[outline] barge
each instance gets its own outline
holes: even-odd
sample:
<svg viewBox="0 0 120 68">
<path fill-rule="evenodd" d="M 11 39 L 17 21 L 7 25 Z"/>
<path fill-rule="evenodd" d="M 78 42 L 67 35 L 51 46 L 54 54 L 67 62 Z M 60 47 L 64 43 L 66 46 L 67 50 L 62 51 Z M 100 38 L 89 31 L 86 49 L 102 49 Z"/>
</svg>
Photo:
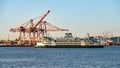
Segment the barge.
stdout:
<svg viewBox="0 0 120 68">
<path fill-rule="evenodd" d="M 0 47 L 33 47 L 35 45 L 0 45 Z"/>
</svg>

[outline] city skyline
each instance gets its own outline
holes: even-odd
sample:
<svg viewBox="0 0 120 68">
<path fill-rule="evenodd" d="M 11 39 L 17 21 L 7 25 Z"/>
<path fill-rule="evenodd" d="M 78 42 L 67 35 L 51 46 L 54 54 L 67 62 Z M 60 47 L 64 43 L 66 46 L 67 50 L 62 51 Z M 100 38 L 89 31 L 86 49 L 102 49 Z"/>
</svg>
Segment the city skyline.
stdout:
<svg viewBox="0 0 120 68">
<path fill-rule="evenodd" d="M 68 29 L 71 31 L 67 31 L 73 33 L 74 36 L 83 37 L 87 36 L 86 35 L 86 33 L 90 33 L 90 35 L 100 35 L 104 32 L 106 31 L 110 31 L 114 29 L 116 29 L 116 31 L 114 33 L 115 36 L 120 36 L 120 1 L 118 0 L 81 0 L 70 0 L 72 1 L 65 0 L 67 1 L 61 0 L 58 1 L 54 0 L 50 1 L 44 0 L 40 1 L 42 0 L 1 0 L 0 3 L 0 25 L 1 29 L 0 30 L 0 39 L 7 39 L 8 37 L 8 35 L 10 35 L 10 39 L 14 39 L 18 37 L 18 33 L 9 32 L 9 29 L 14 27 L 19 26 L 24 23 L 28 21 L 32 18 L 34 18 L 43 15 L 47 10 L 51 10 L 50 14 L 44 19 L 46 21 L 58 27 Z M 49 34 L 52 36 L 54 35 L 57 36 L 63 36 L 65 32 L 54 32 Z"/>
</svg>

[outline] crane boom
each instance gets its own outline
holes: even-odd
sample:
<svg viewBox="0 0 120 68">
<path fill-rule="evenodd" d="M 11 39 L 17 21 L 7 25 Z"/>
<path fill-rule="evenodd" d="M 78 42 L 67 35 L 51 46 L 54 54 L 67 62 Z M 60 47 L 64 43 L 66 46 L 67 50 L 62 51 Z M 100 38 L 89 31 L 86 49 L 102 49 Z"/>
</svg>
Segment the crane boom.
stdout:
<svg viewBox="0 0 120 68">
<path fill-rule="evenodd" d="M 47 16 L 50 11 L 49 9 L 46 14 L 44 14 L 40 20 L 32 27 L 35 28 L 36 28 L 39 23 L 42 22 L 43 19 Z"/>
</svg>

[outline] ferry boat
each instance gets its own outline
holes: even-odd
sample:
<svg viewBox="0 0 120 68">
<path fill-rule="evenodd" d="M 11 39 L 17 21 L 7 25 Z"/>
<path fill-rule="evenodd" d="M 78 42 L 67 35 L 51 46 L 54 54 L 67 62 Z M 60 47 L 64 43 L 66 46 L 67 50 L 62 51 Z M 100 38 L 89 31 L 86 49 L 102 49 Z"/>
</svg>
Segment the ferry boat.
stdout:
<svg viewBox="0 0 120 68">
<path fill-rule="evenodd" d="M 53 42 L 37 42 L 37 45 L 34 46 L 34 48 L 103 48 L 104 46 L 104 45 L 97 43 L 85 42 L 86 41 L 76 42 L 57 42 L 51 41 Z"/>
</svg>

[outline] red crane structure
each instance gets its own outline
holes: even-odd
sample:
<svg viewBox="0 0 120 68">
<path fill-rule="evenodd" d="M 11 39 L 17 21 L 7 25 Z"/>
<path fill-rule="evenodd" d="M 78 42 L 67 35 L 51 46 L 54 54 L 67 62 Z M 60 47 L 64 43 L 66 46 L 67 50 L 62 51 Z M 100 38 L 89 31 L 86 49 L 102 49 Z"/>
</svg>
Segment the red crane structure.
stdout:
<svg viewBox="0 0 120 68">
<path fill-rule="evenodd" d="M 19 34 L 19 43 L 17 44 L 21 45 L 25 45 L 26 41 L 28 44 L 26 45 L 34 45 L 37 43 L 35 42 L 42 41 L 44 37 L 47 37 L 47 31 L 68 31 L 68 29 L 65 29 L 59 28 L 51 24 L 46 21 L 43 21 L 44 18 L 49 14 L 50 10 L 48 10 L 47 13 L 46 13 L 42 16 L 38 22 L 34 23 L 33 24 L 33 19 L 32 19 L 26 23 L 21 25 L 22 26 L 18 26 L 15 28 L 11 28 L 10 31 L 13 32 L 19 32 L 20 36 Z"/>
</svg>

